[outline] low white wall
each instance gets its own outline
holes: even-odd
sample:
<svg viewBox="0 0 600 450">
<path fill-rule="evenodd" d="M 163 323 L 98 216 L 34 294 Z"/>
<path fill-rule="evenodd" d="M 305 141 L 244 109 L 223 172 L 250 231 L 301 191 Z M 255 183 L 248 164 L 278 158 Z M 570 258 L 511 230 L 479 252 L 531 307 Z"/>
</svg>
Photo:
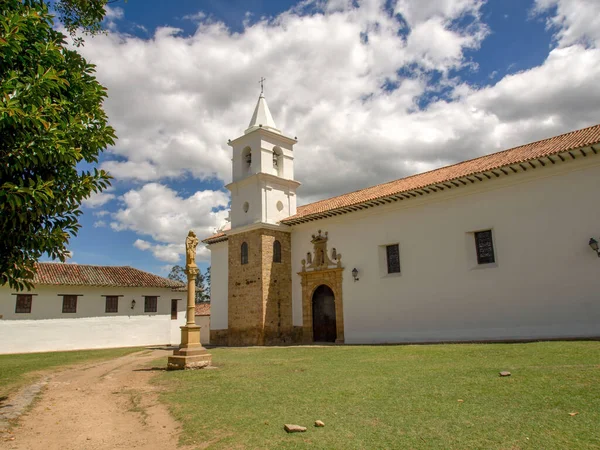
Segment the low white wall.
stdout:
<svg viewBox="0 0 600 450">
<path fill-rule="evenodd" d="M 171 300 L 185 298 L 185 293 L 173 292 L 169 289 L 161 288 L 108 288 L 65 286 L 42 286 L 29 292 L 33 295 L 31 313 L 15 313 L 16 292 L 5 286 L 0 288 L 0 354 L 136 346 L 173 344 L 177 346 L 180 342 L 179 326 L 185 324 L 185 300 L 178 301 L 178 312 L 176 321 L 171 319 Z M 62 313 L 62 294 L 73 295 L 82 294 L 78 297 L 76 313 Z M 105 313 L 105 295 L 119 295 L 119 311 L 115 313 Z M 156 313 L 144 313 L 144 296 L 158 296 Z M 134 309 L 130 308 L 132 300 L 136 301 Z"/>
<path fill-rule="evenodd" d="M 195 316 L 195 324 L 201 327 L 201 334 L 200 338 L 203 345 L 210 343 L 210 316 Z"/>
<path fill-rule="evenodd" d="M 292 231 L 293 325 L 302 325 L 302 309 L 300 277 L 301 261 L 312 248 L 310 236 L 320 229 L 329 233 L 329 252 L 334 247 L 342 254 L 345 343 L 385 343 L 421 341 L 571 337 L 600 336 L 600 260 L 587 244 L 590 237 L 600 237 L 600 210 L 597 206 L 600 183 L 600 157 L 589 157 L 450 190 L 435 194 L 296 226 Z M 473 231 L 493 229 L 496 264 L 476 266 Z M 380 246 L 397 243 L 400 248 L 401 275 L 381 276 Z M 354 282 L 350 272 L 357 267 L 360 281 Z"/>
</svg>

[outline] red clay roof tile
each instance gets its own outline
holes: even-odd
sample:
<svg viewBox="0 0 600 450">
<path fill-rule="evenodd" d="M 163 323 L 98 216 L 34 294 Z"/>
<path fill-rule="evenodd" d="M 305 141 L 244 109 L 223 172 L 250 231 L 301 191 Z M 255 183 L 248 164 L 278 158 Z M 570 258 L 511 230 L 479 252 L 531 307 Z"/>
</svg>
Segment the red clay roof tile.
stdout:
<svg viewBox="0 0 600 450">
<path fill-rule="evenodd" d="M 195 304 L 195 315 L 198 316 L 210 316 L 210 303 L 199 303 Z"/>
<path fill-rule="evenodd" d="M 127 266 L 102 266 L 56 263 L 36 263 L 37 272 L 33 280 L 34 285 L 61 285 L 94 286 L 137 287 L 180 288 L 185 284 Z"/>
</svg>

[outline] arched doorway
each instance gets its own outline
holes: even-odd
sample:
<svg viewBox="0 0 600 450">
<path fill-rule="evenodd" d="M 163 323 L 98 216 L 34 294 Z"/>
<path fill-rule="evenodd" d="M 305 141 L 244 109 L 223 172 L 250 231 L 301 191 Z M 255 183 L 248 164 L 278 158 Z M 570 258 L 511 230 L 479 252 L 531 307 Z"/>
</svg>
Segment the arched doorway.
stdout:
<svg viewBox="0 0 600 450">
<path fill-rule="evenodd" d="M 333 291 L 327 285 L 320 285 L 314 292 L 312 297 L 313 339 L 314 342 L 335 342 L 337 337 L 336 322 L 335 300 Z"/>
</svg>

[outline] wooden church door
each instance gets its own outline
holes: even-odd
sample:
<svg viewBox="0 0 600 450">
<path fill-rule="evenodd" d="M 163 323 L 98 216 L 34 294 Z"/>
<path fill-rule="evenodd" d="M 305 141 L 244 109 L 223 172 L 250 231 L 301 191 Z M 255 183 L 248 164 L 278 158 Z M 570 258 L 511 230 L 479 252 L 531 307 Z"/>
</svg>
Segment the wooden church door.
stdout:
<svg viewBox="0 0 600 450">
<path fill-rule="evenodd" d="M 337 337 L 336 322 L 335 304 L 333 291 L 327 285 L 321 285 L 314 292 L 312 300 L 313 324 L 313 338 L 314 342 L 335 342 Z"/>
</svg>

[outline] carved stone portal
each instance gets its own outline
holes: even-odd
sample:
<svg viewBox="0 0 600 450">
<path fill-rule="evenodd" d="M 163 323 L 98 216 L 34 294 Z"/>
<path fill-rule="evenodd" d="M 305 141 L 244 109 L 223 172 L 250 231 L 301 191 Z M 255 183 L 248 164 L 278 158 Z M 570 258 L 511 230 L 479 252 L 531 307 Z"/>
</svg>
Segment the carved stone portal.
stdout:
<svg viewBox="0 0 600 450">
<path fill-rule="evenodd" d="M 314 343 L 312 299 L 313 295 L 318 287 L 322 285 L 328 286 L 334 294 L 336 325 L 336 343 L 344 343 L 344 331 L 343 298 L 342 291 L 343 269 L 341 262 L 342 255 L 334 247 L 331 251 L 331 258 L 327 248 L 328 233 L 323 234 L 320 229 L 317 235 L 312 235 L 313 252 L 307 253 L 307 258 L 302 260 L 302 271 L 298 273 L 301 277 L 302 291 L 303 331 L 303 343 Z"/>
</svg>

